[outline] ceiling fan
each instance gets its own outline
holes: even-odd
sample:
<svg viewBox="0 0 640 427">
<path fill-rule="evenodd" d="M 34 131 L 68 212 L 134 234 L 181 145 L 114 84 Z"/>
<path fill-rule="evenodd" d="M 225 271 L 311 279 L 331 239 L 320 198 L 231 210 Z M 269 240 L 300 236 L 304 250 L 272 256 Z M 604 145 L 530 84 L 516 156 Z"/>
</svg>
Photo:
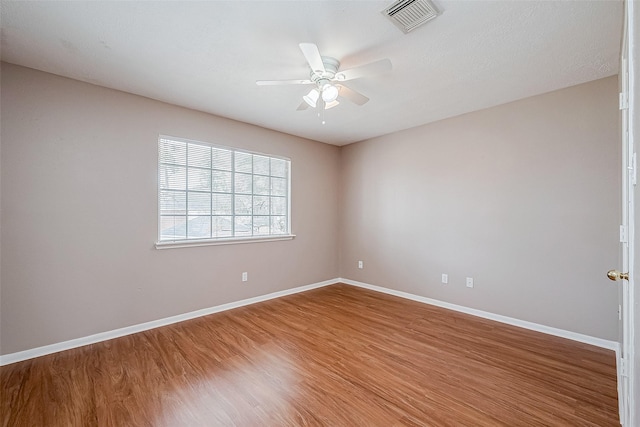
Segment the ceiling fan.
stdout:
<svg viewBox="0 0 640 427">
<path fill-rule="evenodd" d="M 259 80 L 255 83 L 260 86 L 267 85 L 316 85 L 303 98 L 303 102 L 299 105 L 298 110 L 303 110 L 310 107 L 322 110 L 332 108 L 339 104 L 338 97 L 344 98 L 358 105 L 362 105 L 369 101 L 369 98 L 346 86 L 342 82 L 392 70 L 392 65 L 390 59 L 384 59 L 346 70 L 339 71 L 340 63 L 336 58 L 321 56 L 316 45 L 312 43 L 299 43 L 300 48 L 310 67 L 310 78 L 305 80 Z"/>
</svg>

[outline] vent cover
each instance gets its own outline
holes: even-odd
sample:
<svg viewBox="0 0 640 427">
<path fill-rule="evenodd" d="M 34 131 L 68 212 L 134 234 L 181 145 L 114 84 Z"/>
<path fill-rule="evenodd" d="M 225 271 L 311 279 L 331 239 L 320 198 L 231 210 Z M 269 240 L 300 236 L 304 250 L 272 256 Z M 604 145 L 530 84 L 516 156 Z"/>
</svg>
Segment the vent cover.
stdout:
<svg viewBox="0 0 640 427">
<path fill-rule="evenodd" d="M 398 27 L 405 33 L 407 33 L 439 15 L 439 13 L 433 4 L 428 0 L 399 0 L 381 12 L 385 15 Z"/>
</svg>

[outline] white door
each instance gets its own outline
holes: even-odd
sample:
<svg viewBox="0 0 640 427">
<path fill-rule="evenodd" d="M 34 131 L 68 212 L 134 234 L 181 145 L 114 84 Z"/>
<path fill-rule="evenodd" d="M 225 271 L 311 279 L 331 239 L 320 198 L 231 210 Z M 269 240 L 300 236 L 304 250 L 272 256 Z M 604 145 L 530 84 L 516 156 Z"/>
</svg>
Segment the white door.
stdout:
<svg viewBox="0 0 640 427">
<path fill-rule="evenodd" d="M 621 261 L 620 270 L 612 270 L 608 272 L 608 277 L 613 280 L 617 280 L 620 287 L 620 317 L 620 351 L 618 355 L 618 387 L 620 420 L 622 425 L 626 427 L 632 426 L 634 416 L 632 407 L 633 381 L 633 313 L 634 289 L 633 285 L 634 235 L 634 187 L 636 183 L 636 158 L 633 140 L 633 130 L 634 124 L 629 121 L 634 119 L 630 114 L 630 89 L 633 90 L 633 79 L 630 80 L 629 56 L 631 31 L 633 19 L 633 2 L 625 1 L 625 21 L 621 53 L 620 76 L 620 100 L 621 122 L 622 152 L 622 217 L 620 231 L 621 253 Z"/>
</svg>

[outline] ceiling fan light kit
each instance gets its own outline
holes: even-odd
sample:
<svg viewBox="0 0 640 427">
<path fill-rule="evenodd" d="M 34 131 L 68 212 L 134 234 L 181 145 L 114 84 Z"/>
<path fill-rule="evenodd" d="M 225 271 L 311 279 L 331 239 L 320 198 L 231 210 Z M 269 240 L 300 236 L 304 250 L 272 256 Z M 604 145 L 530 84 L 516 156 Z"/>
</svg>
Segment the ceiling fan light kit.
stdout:
<svg viewBox="0 0 640 427">
<path fill-rule="evenodd" d="M 339 92 L 337 88 L 329 83 L 327 83 L 322 86 L 322 97 L 325 102 L 328 103 L 335 101 L 337 99 Z"/>
<path fill-rule="evenodd" d="M 321 111 L 332 108 L 339 105 L 338 97 L 342 97 L 358 105 L 364 105 L 370 99 L 358 92 L 345 86 L 342 82 L 392 70 L 392 65 L 390 59 L 384 59 L 350 69 L 339 71 L 340 63 L 336 58 L 321 56 L 316 45 L 312 43 L 300 43 L 300 48 L 310 68 L 310 78 L 306 80 L 260 80 L 255 83 L 260 86 L 277 85 L 316 85 L 303 97 L 303 101 L 297 110 L 303 110 L 309 107 L 317 108 Z"/>
<path fill-rule="evenodd" d="M 315 108 L 320 94 L 318 90 L 314 88 L 315 89 L 311 89 L 311 90 L 307 95 L 303 96 L 303 99 L 310 107 Z"/>
</svg>

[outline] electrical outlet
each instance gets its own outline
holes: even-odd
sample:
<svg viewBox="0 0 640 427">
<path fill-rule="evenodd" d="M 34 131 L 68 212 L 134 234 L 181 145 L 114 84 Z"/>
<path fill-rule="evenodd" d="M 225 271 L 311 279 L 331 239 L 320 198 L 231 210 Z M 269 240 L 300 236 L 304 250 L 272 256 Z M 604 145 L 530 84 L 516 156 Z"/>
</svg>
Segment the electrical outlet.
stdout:
<svg viewBox="0 0 640 427">
<path fill-rule="evenodd" d="M 359 269 L 363 269 L 363 261 L 358 261 L 358 267 Z"/>
<path fill-rule="evenodd" d="M 448 283 L 448 274 L 442 274 L 441 281 L 441 283 L 446 284 Z"/>
<path fill-rule="evenodd" d="M 466 286 L 469 288 L 473 288 L 474 286 L 474 282 L 473 278 L 469 277 L 467 277 L 466 280 Z"/>
<path fill-rule="evenodd" d="M 242 275 L 242 280 L 243 282 L 247 282 L 248 280 L 248 274 L 247 272 L 243 272 Z"/>
</svg>

